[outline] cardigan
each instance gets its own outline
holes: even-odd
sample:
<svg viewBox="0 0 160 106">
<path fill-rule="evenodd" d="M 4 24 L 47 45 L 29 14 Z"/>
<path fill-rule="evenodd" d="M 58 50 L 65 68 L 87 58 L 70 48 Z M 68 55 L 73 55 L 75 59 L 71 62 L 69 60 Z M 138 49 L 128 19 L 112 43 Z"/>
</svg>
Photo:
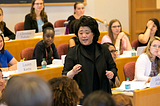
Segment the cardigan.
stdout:
<svg viewBox="0 0 160 106">
<path fill-rule="evenodd" d="M 135 73 L 134 80 L 148 81 L 149 76 L 151 71 L 151 62 L 147 54 L 145 53 L 144 53 L 140 55 L 137 60 L 135 66 Z"/>
<path fill-rule="evenodd" d="M 24 29 L 27 30 L 36 29 L 36 34 L 38 32 L 38 28 L 37 21 L 32 19 L 33 18 L 29 15 L 31 14 L 27 14 L 25 17 L 24 25 Z M 44 19 L 44 23 L 48 22 L 48 19 L 46 19 L 45 21 Z"/>
<path fill-rule="evenodd" d="M 15 34 L 6 27 L 6 23 L 4 21 L 4 32 L 3 30 L 4 37 L 8 37 L 10 39 L 15 39 Z"/>
</svg>

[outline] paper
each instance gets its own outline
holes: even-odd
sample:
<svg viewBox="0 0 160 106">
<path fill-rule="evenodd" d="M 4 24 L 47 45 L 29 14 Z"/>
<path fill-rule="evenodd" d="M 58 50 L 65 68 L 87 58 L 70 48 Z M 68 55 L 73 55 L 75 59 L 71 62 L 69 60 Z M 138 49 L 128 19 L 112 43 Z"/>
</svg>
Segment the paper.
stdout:
<svg viewBox="0 0 160 106">
<path fill-rule="evenodd" d="M 12 71 L 4 72 L 3 70 L 2 75 L 3 73 L 3 77 L 8 77 L 12 74 L 15 74 L 16 72 L 17 71 Z"/>
<path fill-rule="evenodd" d="M 37 70 L 37 64 L 35 59 L 31 60 L 20 62 L 17 63 L 17 67 L 18 73 L 20 72 L 24 72 L 28 71 Z"/>
<path fill-rule="evenodd" d="M 60 59 L 53 59 L 52 62 L 53 65 L 63 65 L 62 60 Z"/>
<path fill-rule="evenodd" d="M 138 81 L 123 81 L 120 87 L 115 89 L 115 91 L 126 92 L 124 91 L 128 92 L 131 92 L 135 90 L 136 89 L 142 89 L 146 88 L 146 82 Z M 125 89 L 125 84 L 129 84 L 128 83 L 130 84 L 130 89 Z"/>
<path fill-rule="evenodd" d="M 50 64 L 51 65 L 47 65 L 47 68 L 57 67 L 62 66 L 64 65 L 60 65 Z"/>
</svg>

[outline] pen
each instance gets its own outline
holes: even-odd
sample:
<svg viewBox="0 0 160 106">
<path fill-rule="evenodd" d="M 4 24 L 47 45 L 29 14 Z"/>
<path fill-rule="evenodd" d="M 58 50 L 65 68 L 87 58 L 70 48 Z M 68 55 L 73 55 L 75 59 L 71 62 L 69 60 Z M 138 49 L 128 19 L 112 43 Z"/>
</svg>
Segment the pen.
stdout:
<svg viewBox="0 0 160 106">
<path fill-rule="evenodd" d="M 22 63 L 25 59 L 24 57 L 22 60 Z"/>
</svg>

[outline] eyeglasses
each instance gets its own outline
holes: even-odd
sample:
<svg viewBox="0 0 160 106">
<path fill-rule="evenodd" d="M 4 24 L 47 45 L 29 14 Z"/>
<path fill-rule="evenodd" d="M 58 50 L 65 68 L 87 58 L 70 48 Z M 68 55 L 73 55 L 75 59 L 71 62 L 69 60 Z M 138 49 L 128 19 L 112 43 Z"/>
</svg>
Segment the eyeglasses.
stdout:
<svg viewBox="0 0 160 106">
<path fill-rule="evenodd" d="M 43 3 L 35 3 L 35 5 L 43 5 Z"/>
<path fill-rule="evenodd" d="M 119 25 L 117 26 L 112 26 L 112 28 L 116 28 L 116 27 L 120 28 L 122 26 Z"/>
<path fill-rule="evenodd" d="M 112 50 L 109 52 L 114 53 L 118 51 L 119 50 Z"/>
<path fill-rule="evenodd" d="M 160 46 L 159 46 L 155 44 L 150 46 L 153 46 L 151 47 L 157 48 L 157 46 L 159 50 L 160 48 Z"/>
</svg>

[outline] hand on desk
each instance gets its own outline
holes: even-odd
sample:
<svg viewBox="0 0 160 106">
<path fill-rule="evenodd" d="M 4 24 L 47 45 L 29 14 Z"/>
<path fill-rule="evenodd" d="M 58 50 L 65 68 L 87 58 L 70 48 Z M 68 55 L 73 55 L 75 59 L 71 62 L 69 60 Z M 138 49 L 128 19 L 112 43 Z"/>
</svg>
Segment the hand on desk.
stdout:
<svg viewBox="0 0 160 106">
<path fill-rule="evenodd" d="M 112 79 L 114 75 L 112 71 L 106 71 L 106 74 L 104 75 L 106 75 L 108 79 Z"/>
</svg>

